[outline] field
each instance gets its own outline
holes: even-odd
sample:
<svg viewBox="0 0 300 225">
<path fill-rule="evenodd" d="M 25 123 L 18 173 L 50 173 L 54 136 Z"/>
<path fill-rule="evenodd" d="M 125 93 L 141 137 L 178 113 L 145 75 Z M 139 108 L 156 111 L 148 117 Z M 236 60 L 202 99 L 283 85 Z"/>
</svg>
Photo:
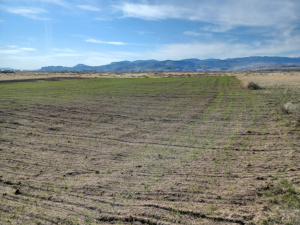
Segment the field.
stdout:
<svg viewBox="0 0 300 225">
<path fill-rule="evenodd" d="M 102 78 L 96 74 L 79 75 L 72 79 L 70 75 L 54 74 L 50 80 L 41 75 L 32 75 L 28 81 L 17 74 L 1 76 L 0 93 L 0 224 L 217 224 L 300 224 L 300 127 L 297 115 L 284 113 L 281 109 L 286 102 L 300 103 L 300 74 L 229 74 L 194 74 L 179 75 L 162 74 L 160 79 L 158 74 L 143 74 L 141 78 Z M 248 90 L 244 85 L 251 80 L 262 85 L 261 90 Z M 124 77 L 135 77 L 139 75 L 133 74 Z M 78 79 L 88 77 L 92 79 Z"/>
</svg>

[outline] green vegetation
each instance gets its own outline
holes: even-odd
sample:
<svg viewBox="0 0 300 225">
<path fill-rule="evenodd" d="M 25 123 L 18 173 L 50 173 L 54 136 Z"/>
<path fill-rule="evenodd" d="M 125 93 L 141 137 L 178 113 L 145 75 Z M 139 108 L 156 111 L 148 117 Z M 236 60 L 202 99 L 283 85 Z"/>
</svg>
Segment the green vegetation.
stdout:
<svg viewBox="0 0 300 225">
<path fill-rule="evenodd" d="M 288 124 L 289 115 L 282 112 L 280 108 L 282 102 L 287 102 L 290 95 L 279 95 L 283 99 L 278 100 L 277 89 L 251 91 L 241 85 L 240 80 L 230 76 L 205 76 L 201 77 L 190 77 L 138 79 L 71 79 L 67 80 L 0 83 L 0 129 L 1 133 L 0 158 L 0 223 L 9 224 L 101 224 L 105 223 L 120 224 L 132 224 L 136 223 L 149 224 L 210 224 L 216 221 L 220 223 L 252 223 L 272 224 L 283 222 L 287 224 L 297 220 L 299 205 L 298 165 L 299 157 L 298 128 Z M 298 92 L 290 92 L 295 102 Z"/>
<path fill-rule="evenodd" d="M 142 97 L 147 97 L 166 96 L 174 94 L 189 96 L 198 96 L 200 91 L 205 93 L 206 95 L 209 88 L 209 83 L 214 83 L 218 80 L 226 80 L 226 78 L 208 77 L 204 77 L 202 78 L 167 78 L 145 79 L 116 78 L 94 79 L 65 80 L 53 81 L 18 82 L 14 83 L 0 83 L 2 99 L 16 103 L 37 103 L 44 104 L 63 102 L 79 102 L 95 96 L 113 97 L 124 96 L 133 97 L 137 94 Z M 1 102 L 2 105 L 5 102 Z"/>
</svg>

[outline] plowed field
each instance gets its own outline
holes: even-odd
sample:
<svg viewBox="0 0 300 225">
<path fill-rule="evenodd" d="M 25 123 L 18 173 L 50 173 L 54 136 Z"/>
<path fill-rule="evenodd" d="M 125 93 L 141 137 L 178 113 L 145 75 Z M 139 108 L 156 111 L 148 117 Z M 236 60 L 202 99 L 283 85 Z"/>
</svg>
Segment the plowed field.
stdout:
<svg viewBox="0 0 300 225">
<path fill-rule="evenodd" d="M 299 90 L 294 88 L 287 93 L 282 90 L 272 88 L 253 91 L 246 89 L 237 78 L 229 76 L 205 76 L 180 78 L 80 79 L 50 81 L 6 82 L 0 84 L 0 224 L 189 224 L 297 224 L 300 220 L 299 207 L 300 161 L 299 128 L 293 116 L 283 114 L 280 109 L 281 102 L 289 98 L 300 99 Z"/>
</svg>

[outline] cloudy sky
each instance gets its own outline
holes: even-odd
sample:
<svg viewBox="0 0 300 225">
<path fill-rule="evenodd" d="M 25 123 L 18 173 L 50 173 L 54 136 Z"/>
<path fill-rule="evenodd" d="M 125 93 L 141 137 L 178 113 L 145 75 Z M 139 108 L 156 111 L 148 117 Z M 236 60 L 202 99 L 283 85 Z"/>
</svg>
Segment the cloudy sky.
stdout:
<svg viewBox="0 0 300 225">
<path fill-rule="evenodd" d="M 12 0 L 0 0 L 0 67 L 10 67 L 16 69 L 38 69 L 43 66 L 57 65 L 72 66 L 81 63 L 93 66 L 107 64 L 115 61 L 149 59 L 164 60 L 168 59 L 177 60 L 188 58 L 197 58 L 201 59 L 216 58 L 220 59 L 251 56 L 279 56 L 300 57 L 300 0 L 294 0 Z"/>
</svg>

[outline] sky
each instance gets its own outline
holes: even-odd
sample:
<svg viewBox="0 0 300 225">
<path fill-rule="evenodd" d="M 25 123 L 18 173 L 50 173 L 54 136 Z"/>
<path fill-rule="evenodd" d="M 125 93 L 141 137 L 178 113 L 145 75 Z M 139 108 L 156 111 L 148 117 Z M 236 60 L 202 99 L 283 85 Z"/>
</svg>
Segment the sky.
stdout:
<svg viewBox="0 0 300 225">
<path fill-rule="evenodd" d="M 0 68 L 7 67 L 15 69 L 32 70 L 39 69 L 44 66 L 74 66 L 80 63 L 92 66 L 106 65 L 112 62 L 154 59 L 159 60 L 178 60 L 190 58 L 206 59 L 211 58 L 221 59 L 254 56 L 277 56 L 300 57 L 300 0 L 294 0 L 12 0 L 0 0 Z"/>
</svg>

